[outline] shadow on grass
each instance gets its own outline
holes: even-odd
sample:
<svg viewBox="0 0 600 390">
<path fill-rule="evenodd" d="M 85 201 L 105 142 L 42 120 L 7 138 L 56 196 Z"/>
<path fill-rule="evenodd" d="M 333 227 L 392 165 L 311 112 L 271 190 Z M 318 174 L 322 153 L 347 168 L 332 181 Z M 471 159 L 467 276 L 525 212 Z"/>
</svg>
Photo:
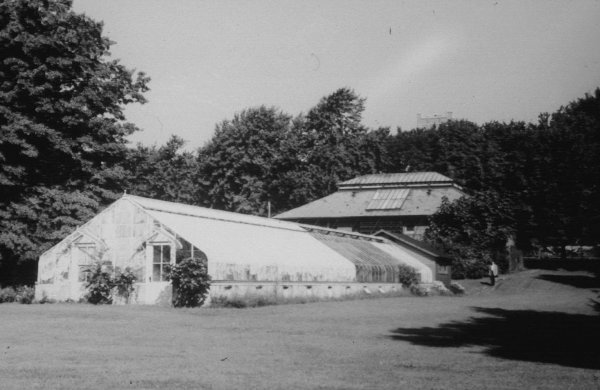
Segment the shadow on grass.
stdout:
<svg viewBox="0 0 600 390">
<path fill-rule="evenodd" d="M 578 288 L 582 288 L 587 289 L 600 287 L 600 276 L 576 275 L 562 275 L 544 274 L 537 277 L 539 279 L 548 281 L 572 286 Z"/>
<path fill-rule="evenodd" d="M 485 348 L 484 353 L 498 358 L 555 364 L 572 367 L 595 369 L 600 369 L 600 316 L 526 310 L 509 310 L 498 308 L 490 308 L 474 307 L 474 311 L 486 316 L 473 317 L 463 322 L 450 322 L 434 327 L 412 328 L 397 328 L 389 337 L 394 340 L 411 342 L 412 344 L 433 347 L 450 347 L 454 348 L 480 346 Z M 600 304 L 592 300 L 591 305 L 600 311 Z"/>
</svg>

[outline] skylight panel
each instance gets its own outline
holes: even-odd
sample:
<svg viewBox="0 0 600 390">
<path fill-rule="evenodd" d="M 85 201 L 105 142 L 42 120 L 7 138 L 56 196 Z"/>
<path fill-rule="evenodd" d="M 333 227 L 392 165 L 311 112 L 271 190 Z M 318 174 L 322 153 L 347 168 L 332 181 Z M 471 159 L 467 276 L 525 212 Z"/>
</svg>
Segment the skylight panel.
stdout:
<svg viewBox="0 0 600 390">
<path fill-rule="evenodd" d="M 388 210 L 401 209 L 410 192 L 410 189 L 381 189 L 377 190 L 367 207 L 367 210 Z"/>
</svg>

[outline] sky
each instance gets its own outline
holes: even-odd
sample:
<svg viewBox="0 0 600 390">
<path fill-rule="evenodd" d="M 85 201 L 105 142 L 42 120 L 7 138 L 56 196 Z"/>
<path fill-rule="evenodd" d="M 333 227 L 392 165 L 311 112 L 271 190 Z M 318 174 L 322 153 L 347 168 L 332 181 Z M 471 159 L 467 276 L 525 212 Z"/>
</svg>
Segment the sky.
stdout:
<svg viewBox="0 0 600 390">
<path fill-rule="evenodd" d="M 147 105 L 129 105 L 125 111 L 128 120 L 143 129 L 130 137 L 133 143 L 162 145 L 173 133 L 186 140 L 188 149 L 200 148 L 212 137 L 216 124 L 252 106 L 274 106 L 291 115 L 305 113 L 322 98 L 343 87 L 352 88 L 367 101 L 362 123 L 372 128 L 383 127 L 406 130 L 416 127 L 417 114 L 428 116 L 452 112 L 455 119 L 467 119 L 480 124 L 489 121 L 536 121 L 540 112 L 551 112 L 600 86 L 600 0 L 558 1 L 540 0 L 502 1 L 420 1 L 378 0 L 284 1 L 117 0 L 74 0 L 73 9 L 104 23 L 104 34 L 112 40 L 111 55 L 129 68 L 146 72 L 151 78 Z"/>
</svg>

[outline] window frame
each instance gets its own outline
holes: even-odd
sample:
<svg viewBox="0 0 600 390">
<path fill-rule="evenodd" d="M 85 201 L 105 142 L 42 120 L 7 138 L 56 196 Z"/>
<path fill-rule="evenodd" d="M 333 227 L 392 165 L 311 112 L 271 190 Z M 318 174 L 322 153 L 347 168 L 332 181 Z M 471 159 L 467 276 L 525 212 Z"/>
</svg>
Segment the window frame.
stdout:
<svg viewBox="0 0 600 390">
<path fill-rule="evenodd" d="M 446 265 L 438 264 L 437 267 L 437 273 L 440 275 L 446 275 L 450 274 L 450 265 Z"/>
<path fill-rule="evenodd" d="M 173 256 L 172 251 L 173 245 L 170 243 L 154 243 L 150 245 L 151 249 L 150 270 L 149 282 L 154 283 L 167 282 L 169 281 L 165 276 L 166 271 L 164 266 L 173 264 Z M 155 267 L 158 266 L 159 274 L 159 279 L 155 278 Z M 157 248 L 161 248 L 158 251 L 160 256 L 157 262 L 156 260 Z M 168 253 L 168 258 L 164 255 Z"/>
<path fill-rule="evenodd" d="M 414 234 L 416 226 L 414 225 L 404 225 L 403 228 L 403 233 L 406 234 Z"/>
<path fill-rule="evenodd" d="M 79 254 L 77 262 L 77 283 L 87 283 L 90 279 L 91 271 L 94 261 L 94 257 L 91 253 L 95 252 L 96 248 L 96 244 L 92 243 L 87 243 L 83 244 L 76 244 L 75 247 L 79 250 Z"/>
</svg>

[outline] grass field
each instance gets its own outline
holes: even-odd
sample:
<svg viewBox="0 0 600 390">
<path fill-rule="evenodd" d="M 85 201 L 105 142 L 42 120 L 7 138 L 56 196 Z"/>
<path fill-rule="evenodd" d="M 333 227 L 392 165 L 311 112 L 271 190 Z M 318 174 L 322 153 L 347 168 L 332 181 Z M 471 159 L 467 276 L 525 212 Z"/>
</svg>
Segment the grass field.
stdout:
<svg viewBox="0 0 600 390">
<path fill-rule="evenodd" d="M 470 294 L 462 297 L 406 297 L 274 306 L 249 309 L 181 309 L 134 306 L 96 306 L 77 304 L 0 305 L 0 389 L 83 389 L 87 388 L 152 389 L 319 389 L 600 389 L 600 310 L 597 303 L 600 281 L 589 274 L 538 270 L 505 277 L 494 289 L 478 281 L 464 282 Z"/>
</svg>

